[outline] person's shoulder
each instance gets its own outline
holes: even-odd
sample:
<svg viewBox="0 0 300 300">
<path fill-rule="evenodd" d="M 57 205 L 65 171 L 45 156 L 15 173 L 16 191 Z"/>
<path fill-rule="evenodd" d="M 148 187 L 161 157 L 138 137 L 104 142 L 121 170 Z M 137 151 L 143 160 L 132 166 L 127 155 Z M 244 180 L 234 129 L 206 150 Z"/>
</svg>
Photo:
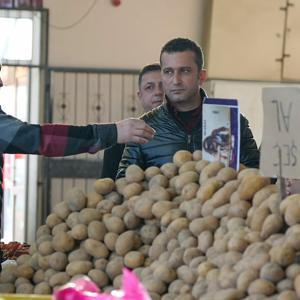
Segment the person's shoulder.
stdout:
<svg viewBox="0 0 300 300">
<path fill-rule="evenodd" d="M 142 115 L 141 118 L 146 122 L 152 122 L 150 121 L 157 119 L 155 118 L 160 118 L 165 112 L 166 108 L 164 104 L 161 105 Z"/>
<path fill-rule="evenodd" d="M 249 126 L 249 122 L 247 118 L 242 114 L 240 114 L 240 123 L 242 127 L 248 127 Z"/>
</svg>

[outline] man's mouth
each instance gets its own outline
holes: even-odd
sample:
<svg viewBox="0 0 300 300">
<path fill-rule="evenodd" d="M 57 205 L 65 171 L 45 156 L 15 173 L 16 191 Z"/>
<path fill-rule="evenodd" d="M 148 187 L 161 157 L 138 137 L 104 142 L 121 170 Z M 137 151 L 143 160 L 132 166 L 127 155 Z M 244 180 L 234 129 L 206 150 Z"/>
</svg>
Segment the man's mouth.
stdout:
<svg viewBox="0 0 300 300">
<path fill-rule="evenodd" d="M 171 93 L 175 94 L 179 94 L 185 91 L 183 90 L 185 89 L 175 89 L 171 90 Z"/>
</svg>

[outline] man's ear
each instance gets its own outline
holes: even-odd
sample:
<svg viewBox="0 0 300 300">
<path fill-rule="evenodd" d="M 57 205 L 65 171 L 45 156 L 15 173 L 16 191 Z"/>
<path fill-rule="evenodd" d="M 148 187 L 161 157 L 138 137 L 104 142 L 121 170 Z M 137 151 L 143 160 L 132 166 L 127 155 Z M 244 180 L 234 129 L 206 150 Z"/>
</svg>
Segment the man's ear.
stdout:
<svg viewBox="0 0 300 300">
<path fill-rule="evenodd" d="M 205 82 L 206 78 L 206 71 L 207 70 L 203 69 L 199 72 L 199 77 L 200 85 L 201 85 Z"/>
</svg>

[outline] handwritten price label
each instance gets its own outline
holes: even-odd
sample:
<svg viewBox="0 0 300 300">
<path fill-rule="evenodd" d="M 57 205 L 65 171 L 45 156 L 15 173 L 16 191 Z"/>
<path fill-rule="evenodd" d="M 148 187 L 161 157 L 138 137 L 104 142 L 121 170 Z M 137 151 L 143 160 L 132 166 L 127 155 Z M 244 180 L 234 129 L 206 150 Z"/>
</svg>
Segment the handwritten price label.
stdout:
<svg viewBox="0 0 300 300">
<path fill-rule="evenodd" d="M 300 179 L 300 167 L 299 163 L 300 147 L 300 88 L 267 88 L 263 89 L 263 109 L 264 113 L 263 132 L 261 151 L 261 155 L 260 168 L 265 176 L 277 176 L 281 175 L 282 177 Z"/>
</svg>

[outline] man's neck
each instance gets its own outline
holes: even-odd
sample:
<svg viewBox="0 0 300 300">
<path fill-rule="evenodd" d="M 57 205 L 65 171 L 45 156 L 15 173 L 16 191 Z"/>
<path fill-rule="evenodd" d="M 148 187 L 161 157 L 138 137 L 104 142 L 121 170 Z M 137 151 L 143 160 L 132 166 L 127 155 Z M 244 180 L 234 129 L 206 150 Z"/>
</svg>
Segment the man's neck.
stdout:
<svg viewBox="0 0 300 300">
<path fill-rule="evenodd" d="M 197 108 L 201 105 L 202 101 L 200 94 L 194 99 L 192 100 L 194 101 L 187 101 L 176 103 L 172 103 L 172 106 L 177 110 L 175 111 L 182 112 L 191 111 Z"/>
</svg>

